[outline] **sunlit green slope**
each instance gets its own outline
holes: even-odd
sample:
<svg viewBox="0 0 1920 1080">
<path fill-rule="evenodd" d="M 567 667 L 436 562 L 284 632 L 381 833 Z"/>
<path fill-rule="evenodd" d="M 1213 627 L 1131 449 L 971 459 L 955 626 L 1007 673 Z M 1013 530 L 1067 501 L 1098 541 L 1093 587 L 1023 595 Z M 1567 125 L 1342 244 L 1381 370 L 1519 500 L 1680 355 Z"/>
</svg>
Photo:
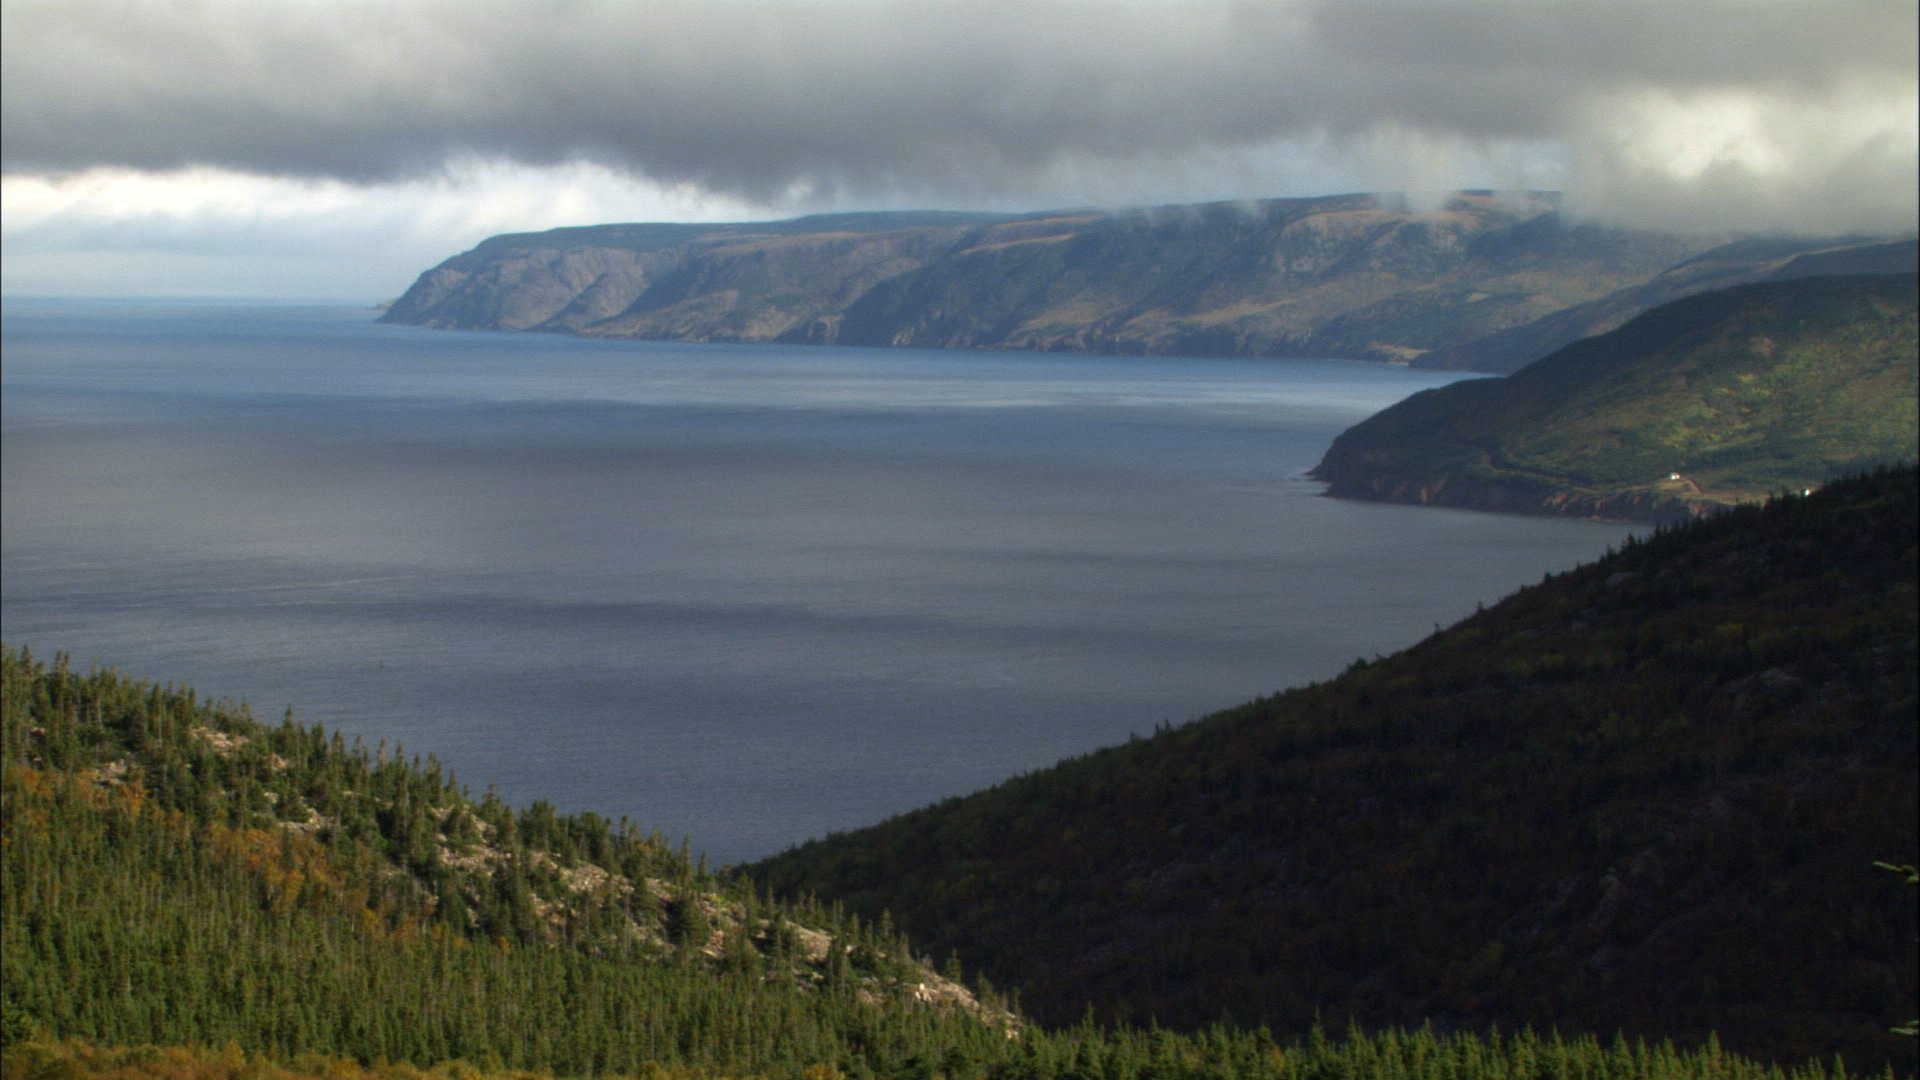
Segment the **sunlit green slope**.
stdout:
<svg viewBox="0 0 1920 1080">
<path fill-rule="evenodd" d="M 1342 433 L 1314 471 L 1335 495 L 1482 508 L 1651 520 L 1677 520 L 1782 490 L 1801 490 L 1865 464 L 1913 460 L 1920 435 L 1920 341 L 1916 337 L 1914 275 L 1868 275 L 1768 282 L 1694 296 L 1645 313 L 1618 330 L 1575 343 L 1504 378 L 1465 381 L 1415 395 Z"/>
</svg>

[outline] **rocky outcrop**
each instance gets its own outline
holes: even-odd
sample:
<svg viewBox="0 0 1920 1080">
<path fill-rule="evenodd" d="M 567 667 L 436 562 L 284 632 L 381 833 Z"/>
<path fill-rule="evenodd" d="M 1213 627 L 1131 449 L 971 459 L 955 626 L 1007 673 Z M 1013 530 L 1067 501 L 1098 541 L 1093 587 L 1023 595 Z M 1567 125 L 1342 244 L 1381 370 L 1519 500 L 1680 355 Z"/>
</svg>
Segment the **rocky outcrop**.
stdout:
<svg viewBox="0 0 1920 1080">
<path fill-rule="evenodd" d="M 601 226 L 497 237 L 428 271 L 382 317 L 384 321 L 444 328 L 553 331 L 612 338 L 1007 349 L 1133 354 L 1338 357 L 1406 363 L 1638 285 L 1716 242 L 1586 225 L 1564 219 L 1553 196 L 1463 193 L 1438 210 L 1415 210 L 1369 195 L 1171 207 L 1129 212 L 1070 211 L 1023 215 L 901 213 L 824 216 L 763 224 Z"/>
</svg>

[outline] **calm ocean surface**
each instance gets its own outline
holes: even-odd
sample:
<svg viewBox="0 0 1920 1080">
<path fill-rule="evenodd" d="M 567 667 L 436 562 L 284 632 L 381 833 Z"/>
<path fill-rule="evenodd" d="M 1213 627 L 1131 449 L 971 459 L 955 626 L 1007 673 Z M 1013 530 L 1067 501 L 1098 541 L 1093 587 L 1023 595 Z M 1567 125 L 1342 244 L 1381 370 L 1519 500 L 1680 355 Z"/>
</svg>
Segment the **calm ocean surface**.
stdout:
<svg viewBox="0 0 1920 1080">
<path fill-rule="evenodd" d="M 369 310 L 341 307 L 7 300 L 4 310 L 4 639 L 249 703 L 266 720 L 282 713 L 438 758 L 472 788 L 656 826 L 724 863 L 754 858 L 1288 686 L 1332 675 L 1353 658 L 1396 650 L 1522 585 L 1601 554 L 1627 527 L 1327 500 L 1302 476 L 1340 429 L 1447 376 L 1369 364 L 608 342 L 376 326 Z"/>
</svg>

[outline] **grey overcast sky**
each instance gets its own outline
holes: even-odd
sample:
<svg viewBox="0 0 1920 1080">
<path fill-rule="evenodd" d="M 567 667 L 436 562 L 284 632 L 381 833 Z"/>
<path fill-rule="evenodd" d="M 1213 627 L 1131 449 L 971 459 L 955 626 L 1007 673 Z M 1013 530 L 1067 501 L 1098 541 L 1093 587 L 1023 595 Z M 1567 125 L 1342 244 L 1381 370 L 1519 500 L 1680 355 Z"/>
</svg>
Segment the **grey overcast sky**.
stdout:
<svg viewBox="0 0 1920 1080">
<path fill-rule="evenodd" d="M 1916 13 L 1905 0 L 649 0 L 0 0 L 0 129 L 7 294 L 305 295 L 373 300 L 398 294 L 423 268 L 495 232 L 607 221 L 759 219 L 835 208 L 1115 206 L 1381 190 L 1427 193 L 1465 187 L 1564 189 L 1577 214 L 1659 228 L 1900 232 L 1916 224 Z"/>
</svg>

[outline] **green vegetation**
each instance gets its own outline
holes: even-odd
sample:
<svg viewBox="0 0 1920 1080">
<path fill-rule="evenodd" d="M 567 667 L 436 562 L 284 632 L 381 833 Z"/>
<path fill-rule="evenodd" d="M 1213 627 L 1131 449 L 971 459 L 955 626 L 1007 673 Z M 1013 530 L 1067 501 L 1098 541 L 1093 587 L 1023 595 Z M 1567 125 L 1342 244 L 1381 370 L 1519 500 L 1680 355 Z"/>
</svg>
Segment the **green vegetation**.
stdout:
<svg viewBox="0 0 1920 1080">
<path fill-rule="evenodd" d="M 469 798 L 434 766 L 288 722 L 273 727 L 191 693 L 7 651 L 0 663 L 4 686 L 4 842 L 0 844 L 0 956 L 5 1080 L 299 1080 L 452 1080 L 627 1075 L 656 1080 L 1050 1080 L 1316 1080 L 1378 1075 L 1427 1080 L 1575 1076 L 1606 1080 L 1838 1080 L 1857 1073 L 1818 1063 L 1783 1071 L 1720 1050 L 1558 1036 L 1437 1034 L 1428 1028 L 1277 1040 L 1265 1031 L 1215 1026 L 1190 1033 L 1091 1024 L 1045 1030 L 927 970 L 885 924 L 758 896 L 746 881 L 708 875 L 652 837 L 588 816 Z"/>
<path fill-rule="evenodd" d="M 1913 459 L 1920 436 L 1920 340 L 1916 339 L 1914 276 L 1874 275 L 1769 282 L 1698 295 L 1648 312 L 1613 332 L 1576 343 L 1505 378 L 1462 382 L 1413 396 L 1341 434 L 1314 472 L 1338 495 L 1513 510 L 1673 521 L 1779 491 L 1812 487 L 1853 468 Z"/>
<path fill-rule="evenodd" d="M 1620 1042 L 1604 1047 L 1590 1039 L 1568 1040 L 1525 1033 L 1507 1037 L 1436 1036 L 1430 1029 L 1328 1038 L 1317 1031 L 1298 1043 L 1280 1047 L 1267 1039 L 1218 1029 L 1199 1039 L 1158 1031 L 1103 1032 L 1084 1026 L 1072 1031 L 1005 1045 L 996 1064 L 983 1066 L 958 1052 L 911 1058 L 886 1075 L 913 1080 L 1349 1080 L 1378 1077 L 1411 1080 L 1563 1080 L 1839 1080 L 1863 1075 L 1818 1063 L 1787 1069 L 1759 1065 L 1710 1046 L 1694 1052 Z M 9 1045 L 0 1061 L 0 1077 L 19 1080 L 341 1080 L 551 1080 L 551 1073 L 451 1061 L 423 1069 L 407 1063 L 371 1063 L 307 1053 L 288 1060 L 247 1053 L 232 1043 L 219 1050 L 173 1047 L 103 1047 L 81 1040 L 26 1040 Z M 631 1075 L 640 1080 L 844 1080 L 871 1073 L 818 1064 L 793 1073 L 650 1063 Z"/>
<path fill-rule="evenodd" d="M 635 1071 L 648 1062 L 726 1068 L 893 1062 L 933 1046 L 959 1051 L 1004 1045 L 1012 1016 L 913 962 L 897 933 L 809 905 L 774 905 L 744 882 L 709 875 L 653 838 L 594 817 L 467 798 L 433 766 L 291 723 L 260 725 L 235 709 L 103 671 L 82 674 L 9 651 L 4 658 L 4 999 L 7 1012 L 60 1035 L 121 1044 L 236 1045 L 285 1059 L 308 1052 L 423 1064 L 458 1059 L 577 1074 Z"/>
<path fill-rule="evenodd" d="M 871 915 L 885 909 L 924 946 L 958 950 L 1000 984 L 1017 986 L 1040 1021 L 1070 1019 L 1091 1003 L 1100 1017 L 1188 1026 L 1223 1016 L 1298 1031 L 1319 1017 L 1379 1025 L 1516 1026 L 1702 1040 L 1713 1030 L 1731 1047 L 1785 1061 L 1842 1050 L 1850 1062 L 1914 1066 L 1914 1043 L 1888 1031 L 1912 1016 L 1916 971 L 1912 894 L 1873 864 L 1916 862 L 1916 473 L 1906 467 L 1674 528 L 1517 594 L 1410 649 L 1321 684 L 1279 694 L 859 831 L 803 846 L 751 869 L 777 890 L 811 890 Z"/>
</svg>

